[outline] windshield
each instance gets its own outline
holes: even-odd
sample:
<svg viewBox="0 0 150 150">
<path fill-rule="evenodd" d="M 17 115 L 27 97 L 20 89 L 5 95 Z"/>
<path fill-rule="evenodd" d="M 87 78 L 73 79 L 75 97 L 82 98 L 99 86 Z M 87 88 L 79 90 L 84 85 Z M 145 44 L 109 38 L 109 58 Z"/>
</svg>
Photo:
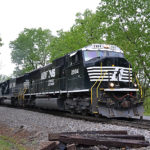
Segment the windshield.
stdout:
<svg viewBox="0 0 150 150">
<path fill-rule="evenodd" d="M 84 57 L 85 61 L 87 61 L 94 58 L 99 57 L 124 57 L 123 53 L 108 51 L 84 51 Z"/>
</svg>

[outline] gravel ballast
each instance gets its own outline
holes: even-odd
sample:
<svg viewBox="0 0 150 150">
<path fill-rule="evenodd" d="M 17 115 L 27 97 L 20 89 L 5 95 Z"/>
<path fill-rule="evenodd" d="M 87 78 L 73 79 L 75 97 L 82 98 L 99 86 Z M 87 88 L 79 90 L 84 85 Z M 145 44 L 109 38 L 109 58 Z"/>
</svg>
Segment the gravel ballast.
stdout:
<svg viewBox="0 0 150 150">
<path fill-rule="evenodd" d="M 146 140 L 150 142 L 150 131 L 149 131 L 142 129 L 138 129 L 129 127 L 125 127 L 107 124 L 96 123 L 82 120 L 78 120 L 69 118 L 60 117 L 48 114 L 41 113 L 37 112 L 30 111 L 19 109 L 5 107 L 1 107 L 0 105 L 0 122 L 6 124 L 11 128 L 18 128 L 22 127 L 27 130 L 32 132 L 33 131 L 37 131 L 37 135 L 36 136 L 38 137 L 37 142 L 43 141 L 48 139 L 48 133 L 52 132 L 53 133 L 74 131 L 78 131 L 78 130 L 82 131 L 89 130 L 87 131 L 94 130 L 127 130 L 128 132 L 128 134 L 144 135 L 146 139 Z"/>
</svg>

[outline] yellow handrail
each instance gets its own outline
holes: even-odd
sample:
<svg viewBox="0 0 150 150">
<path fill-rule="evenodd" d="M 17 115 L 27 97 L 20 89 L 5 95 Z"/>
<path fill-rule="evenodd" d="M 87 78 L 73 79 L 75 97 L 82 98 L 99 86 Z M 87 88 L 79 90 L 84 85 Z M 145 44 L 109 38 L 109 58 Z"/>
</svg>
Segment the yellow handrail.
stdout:
<svg viewBox="0 0 150 150">
<path fill-rule="evenodd" d="M 96 81 L 91 88 L 91 105 L 92 103 L 92 90 L 93 88 L 101 77 L 101 75 Z"/>
<path fill-rule="evenodd" d="M 99 83 L 98 87 L 100 86 L 101 82 L 103 81 L 103 79 L 106 73 L 107 73 L 107 71 L 104 73 L 104 75 L 102 76 L 102 63 L 101 63 L 101 73 L 98 79 L 96 80 L 96 82 L 93 84 L 93 86 L 91 87 L 91 104 L 92 104 L 92 90 L 93 88 L 99 80 L 100 80 L 100 83 Z M 97 98 L 98 98 L 98 88 L 97 88 L 97 92 L 96 93 L 97 93 Z M 101 78 L 102 77 L 102 78 Z M 100 79 L 101 79 L 101 80 Z"/>
<path fill-rule="evenodd" d="M 141 94 L 141 98 L 143 98 L 143 93 L 142 88 L 136 75 L 135 76 L 136 80 L 140 89 Z"/>
<path fill-rule="evenodd" d="M 24 100 L 24 94 L 26 93 L 27 89 L 28 88 L 24 88 L 22 96 L 22 100 Z"/>
<path fill-rule="evenodd" d="M 106 72 L 107 74 L 107 70 L 102 77 L 100 82 L 97 87 L 96 92 L 97 90 L 97 99 L 98 97 L 98 89 L 100 85 L 103 80 L 103 77 L 104 79 Z"/>
<path fill-rule="evenodd" d="M 91 105 L 92 103 L 92 90 L 93 88 L 101 77 L 102 73 L 102 61 L 101 63 L 101 72 L 100 76 L 96 81 L 91 88 Z"/>
<path fill-rule="evenodd" d="M 18 95 L 18 100 L 24 100 L 24 94 L 25 94 L 27 89 L 25 88 L 23 89 L 21 89 Z"/>
<path fill-rule="evenodd" d="M 21 88 L 18 95 L 18 100 L 20 100 L 21 92 L 22 94 L 21 90 Z"/>
</svg>

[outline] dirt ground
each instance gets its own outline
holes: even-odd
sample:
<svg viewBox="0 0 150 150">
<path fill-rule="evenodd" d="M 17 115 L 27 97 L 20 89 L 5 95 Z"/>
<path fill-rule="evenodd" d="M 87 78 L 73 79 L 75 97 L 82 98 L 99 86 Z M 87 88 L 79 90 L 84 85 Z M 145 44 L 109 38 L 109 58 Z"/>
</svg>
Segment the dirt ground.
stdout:
<svg viewBox="0 0 150 150">
<path fill-rule="evenodd" d="M 46 143 L 47 145 L 47 141 L 45 141 L 39 142 L 39 135 L 37 131 L 34 131 L 30 132 L 26 130 L 21 127 L 17 129 L 18 128 L 11 128 L 7 125 L 3 123 L 0 123 L 0 136 L 4 137 L 7 141 L 9 141 L 14 144 L 17 145 L 18 149 L 19 150 L 38 150 L 42 149 L 45 145 Z"/>
</svg>

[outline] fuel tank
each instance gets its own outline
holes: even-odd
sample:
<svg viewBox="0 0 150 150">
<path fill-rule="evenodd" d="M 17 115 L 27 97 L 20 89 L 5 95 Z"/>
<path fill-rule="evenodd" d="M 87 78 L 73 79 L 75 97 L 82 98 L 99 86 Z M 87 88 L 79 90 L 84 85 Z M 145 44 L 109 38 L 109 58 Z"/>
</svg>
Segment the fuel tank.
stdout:
<svg viewBox="0 0 150 150">
<path fill-rule="evenodd" d="M 59 100 L 58 98 L 44 98 L 40 97 L 42 98 L 36 98 L 35 103 L 36 107 L 43 108 L 43 109 L 58 110 L 63 110 L 64 108 L 64 104 L 63 100 Z"/>
</svg>

